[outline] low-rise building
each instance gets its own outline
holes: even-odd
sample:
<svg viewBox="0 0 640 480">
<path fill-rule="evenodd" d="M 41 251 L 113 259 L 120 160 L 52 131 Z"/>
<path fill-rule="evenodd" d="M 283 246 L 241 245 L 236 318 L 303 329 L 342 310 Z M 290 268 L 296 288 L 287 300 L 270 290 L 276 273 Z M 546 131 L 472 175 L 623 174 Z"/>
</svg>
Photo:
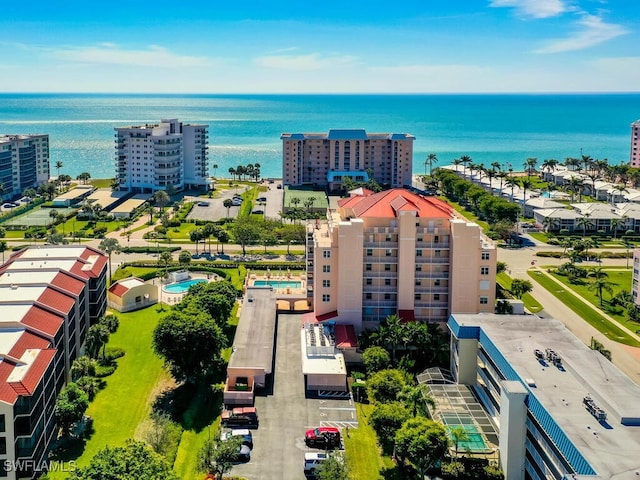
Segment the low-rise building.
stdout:
<svg viewBox="0 0 640 480">
<path fill-rule="evenodd" d="M 108 307 L 120 312 L 127 312 L 143 308 L 158 303 L 158 286 L 146 283 L 140 279 L 135 277 L 131 277 L 114 282 L 109 288 L 107 295 Z"/>
</svg>

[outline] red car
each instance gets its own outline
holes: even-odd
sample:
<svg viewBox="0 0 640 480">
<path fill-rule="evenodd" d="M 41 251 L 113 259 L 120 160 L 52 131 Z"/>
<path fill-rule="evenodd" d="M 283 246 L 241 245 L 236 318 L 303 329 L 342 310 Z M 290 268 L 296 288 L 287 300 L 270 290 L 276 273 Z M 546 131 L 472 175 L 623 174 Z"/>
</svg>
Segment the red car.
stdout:
<svg viewBox="0 0 640 480">
<path fill-rule="evenodd" d="M 340 440 L 340 432 L 338 428 L 332 427 L 319 427 L 305 431 L 305 442 L 307 446 L 315 448 L 332 448 L 339 447 L 341 443 Z"/>
</svg>

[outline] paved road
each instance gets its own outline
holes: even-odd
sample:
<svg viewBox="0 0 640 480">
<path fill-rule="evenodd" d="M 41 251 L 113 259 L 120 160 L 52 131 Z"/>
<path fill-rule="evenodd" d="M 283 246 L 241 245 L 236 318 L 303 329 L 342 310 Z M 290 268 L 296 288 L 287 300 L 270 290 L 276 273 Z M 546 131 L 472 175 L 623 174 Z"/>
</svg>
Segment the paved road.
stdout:
<svg viewBox="0 0 640 480">
<path fill-rule="evenodd" d="M 280 183 L 266 184 L 269 189 L 265 192 L 261 192 L 260 195 L 267 198 L 266 206 L 263 208 L 262 206 L 257 208 L 262 208 L 265 212 L 265 218 L 276 219 L 280 219 L 280 213 L 283 208 L 283 201 L 284 189 L 277 189 L 276 185 Z"/>
<path fill-rule="evenodd" d="M 586 344 L 590 343 L 591 337 L 596 339 L 612 352 L 613 363 L 632 379 L 636 383 L 640 384 L 640 349 L 629 347 L 610 340 L 585 321 L 568 307 L 558 298 L 534 281 L 532 295 L 543 305 L 544 309 L 539 316 L 551 316 L 563 322 L 567 327 L 571 331 Z M 558 265 L 566 262 L 566 259 L 543 258 L 534 256 L 537 250 L 558 250 L 559 247 L 545 246 L 543 247 L 530 247 L 519 249 L 498 249 L 498 260 L 506 262 L 511 277 L 529 279 L 527 272 L 532 266 L 532 261 L 537 265 Z M 626 268 L 626 259 L 603 259 L 602 265 Z M 593 262 L 583 262 L 582 266 L 593 266 L 601 264 Z"/>
</svg>

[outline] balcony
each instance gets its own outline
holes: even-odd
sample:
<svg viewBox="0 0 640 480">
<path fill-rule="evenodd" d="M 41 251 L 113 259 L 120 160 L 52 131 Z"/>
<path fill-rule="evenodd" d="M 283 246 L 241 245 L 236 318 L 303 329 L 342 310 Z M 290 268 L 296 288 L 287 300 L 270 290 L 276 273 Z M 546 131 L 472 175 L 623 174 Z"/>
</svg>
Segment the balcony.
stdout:
<svg viewBox="0 0 640 480">
<path fill-rule="evenodd" d="M 436 257 L 420 256 L 416 256 L 416 263 L 423 264 L 446 264 L 450 263 L 450 261 L 449 257 Z"/>
<path fill-rule="evenodd" d="M 416 271 L 415 273 L 415 277 L 418 278 L 431 278 L 448 279 L 449 277 L 449 272 L 432 272 L 425 270 L 421 271 Z"/>
<path fill-rule="evenodd" d="M 378 293 L 376 292 L 385 293 L 397 293 L 397 285 L 389 285 L 391 286 L 383 285 L 363 285 L 363 293 Z"/>
<path fill-rule="evenodd" d="M 363 278 L 397 278 L 397 271 L 366 271 L 366 269 L 363 273 Z"/>
<path fill-rule="evenodd" d="M 365 256 L 363 259 L 363 263 L 370 263 L 374 264 L 374 263 L 378 264 L 382 263 L 385 264 L 397 264 L 398 256 Z"/>
<path fill-rule="evenodd" d="M 362 302 L 363 307 L 378 307 L 380 308 L 397 307 L 397 301 L 383 300 L 377 300 L 371 299 L 373 300 L 363 300 L 363 304 Z"/>
</svg>

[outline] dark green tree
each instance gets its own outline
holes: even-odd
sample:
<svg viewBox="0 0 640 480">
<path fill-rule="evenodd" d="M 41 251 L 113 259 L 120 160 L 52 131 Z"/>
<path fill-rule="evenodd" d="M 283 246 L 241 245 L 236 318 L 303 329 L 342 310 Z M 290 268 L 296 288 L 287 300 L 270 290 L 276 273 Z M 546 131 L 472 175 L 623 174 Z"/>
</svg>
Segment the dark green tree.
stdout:
<svg viewBox="0 0 640 480">
<path fill-rule="evenodd" d="M 377 372 L 370 376 L 366 384 L 367 395 L 370 400 L 375 403 L 387 403 L 396 400 L 399 394 L 406 385 L 405 375 L 401 370 L 389 369 Z"/>
<path fill-rule="evenodd" d="M 389 368 L 391 361 L 389 354 L 384 348 L 377 346 L 366 348 L 362 356 L 365 368 L 369 374 L 375 373 L 375 372 Z"/>
<path fill-rule="evenodd" d="M 215 434 L 212 438 L 207 439 L 198 454 L 198 462 L 199 470 L 215 475 L 218 480 L 222 480 L 224 474 L 231 469 L 237 458 L 237 453 L 242 441 L 241 437 L 237 436 L 232 436 L 229 440 L 222 441 L 219 434 Z"/>
<path fill-rule="evenodd" d="M 89 404 L 89 399 L 87 394 L 83 391 L 75 383 L 71 382 L 60 391 L 57 399 L 54 412 L 57 425 L 60 427 L 64 435 L 70 434 L 74 425 L 83 418 L 85 412 Z"/>
<path fill-rule="evenodd" d="M 424 417 L 416 417 L 405 422 L 395 435 L 395 451 L 397 456 L 401 459 L 407 459 L 413 463 L 417 469 L 422 479 L 427 471 L 432 468 L 445 457 L 448 449 L 449 441 L 444 427 L 440 424 Z"/>
<path fill-rule="evenodd" d="M 129 439 L 124 447 L 106 447 L 98 452 L 91 460 L 88 466 L 79 469 L 71 473 L 70 480 L 115 480 L 134 479 L 157 480 L 179 480 L 179 478 L 162 456 L 156 453 L 144 443 Z"/>
</svg>

